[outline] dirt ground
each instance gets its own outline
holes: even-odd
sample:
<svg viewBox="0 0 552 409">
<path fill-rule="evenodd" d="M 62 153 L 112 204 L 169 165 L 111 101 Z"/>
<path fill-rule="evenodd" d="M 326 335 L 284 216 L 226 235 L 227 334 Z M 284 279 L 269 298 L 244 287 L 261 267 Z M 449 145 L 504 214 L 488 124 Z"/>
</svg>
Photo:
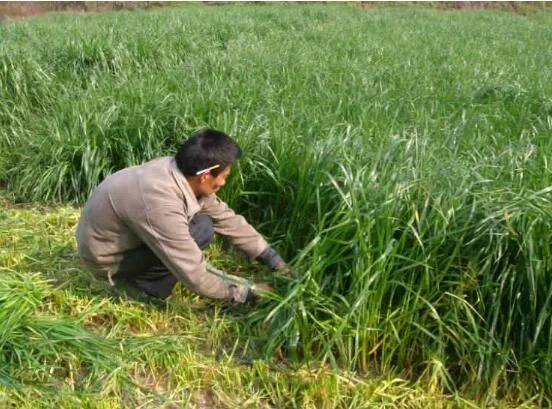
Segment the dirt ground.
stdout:
<svg viewBox="0 0 552 409">
<path fill-rule="evenodd" d="M 416 5 L 423 7 L 432 7 L 436 9 L 445 10 L 480 9 L 496 9 L 513 12 L 521 14 L 526 14 L 537 11 L 546 10 L 552 10 L 552 2 L 540 1 L 437 1 L 427 2 L 412 1 L 408 2 L 401 2 L 401 4 Z M 356 3 L 362 8 L 371 7 L 376 7 L 384 5 L 398 5 L 398 3 L 385 1 L 380 2 L 376 1 L 361 1 Z"/>
<path fill-rule="evenodd" d="M 169 5 L 174 6 L 176 2 L 149 1 L 27 1 L 0 1 L 0 21 L 11 19 L 18 19 L 30 17 L 50 12 L 94 12 L 114 10 L 124 10 L 147 9 Z M 383 6 L 394 6 L 407 4 L 412 6 L 433 7 L 438 9 L 451 10 L 489 8 L 505 10 L 522 14 L 542 10 L 552 10 L 552 2 L 538 1 L 521 2 L 517 1 L 469 1 L 403 2 L 399 3 L 383 1 L 360 1 L 355 4 L 362 8 L 369 8 Z M 231 3 L 226 1 L 203 1 L 202 3 L 209 6 L 221 5 Z"/>
<path fill-rule="evenodd" d="M 155 1 L 132 2 L 116 1 L 111 2 L 107 1 L 47 1 L 43 2 L 35 1 L 24 2 L 16 1 L 0 1 L 0 21 L 10 19 L 17 19 L 30 17 L 50 12 L 58 12 L 62 11 L 69 12 L 80 12 L 117 10 L 128 9 L 147 9 L 155 7 L 159 7 L 170 3 Z"/>
</svg>

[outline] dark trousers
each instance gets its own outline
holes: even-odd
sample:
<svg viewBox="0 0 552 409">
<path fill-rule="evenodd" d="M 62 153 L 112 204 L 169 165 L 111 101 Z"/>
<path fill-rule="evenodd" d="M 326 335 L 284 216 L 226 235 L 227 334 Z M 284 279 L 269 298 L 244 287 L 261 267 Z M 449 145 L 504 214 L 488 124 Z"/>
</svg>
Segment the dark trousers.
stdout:
<svg viewBox="0 0 552 409">
<path fill-rule="evenodd" d="M 170 295 L 175 285 L 178 280 L 149 248 L 144 245 L 125 254 L 117 272 L 114 276 L 115 281 L 123 281 L 123 283 L 154 297 L 164 299 Z M 214 236 L 214 231 L 212 219 L 208 215 L 196 214 L 192 219 L 189 225 L 190 234 L 197 244 L 200 249 L 205 249 L 211 242 Z"/>
</svg>

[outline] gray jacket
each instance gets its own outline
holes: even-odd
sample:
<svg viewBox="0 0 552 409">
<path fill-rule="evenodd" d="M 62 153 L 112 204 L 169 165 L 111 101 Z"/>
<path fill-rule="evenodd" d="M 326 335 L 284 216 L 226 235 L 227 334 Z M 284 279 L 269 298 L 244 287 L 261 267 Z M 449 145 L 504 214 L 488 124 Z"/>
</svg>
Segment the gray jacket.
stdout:
<svg viewBox="0 0 552 409">
<path fill-rule="evenodd" d="M 227 280 L 208 272 L 203 254 L 189 233 L 188 223 L 196 213 L 200 212 L 212 218 L 215 232 L 226 237 L 251 258 L 255 258 L 268 248 L 268 244 L 263 238 L 242 216 L 238 215 L 214 194 L 198 200 L 172 157 L 162 157 L 140 165 L 123 169 L 106 178 L 95 190 L 85 206 L 77 228 L 78 252 L 84 263 L 96 277 L 106 279 L 113 285 L 113 279 L 125 252 L 146 245 L 151 249 L 167 268 L 191 290 L 208 298 L 234 300 L 243 303 L 248 289 L 243 285 L 235 285 L 230 275 Z"/>
</svg>

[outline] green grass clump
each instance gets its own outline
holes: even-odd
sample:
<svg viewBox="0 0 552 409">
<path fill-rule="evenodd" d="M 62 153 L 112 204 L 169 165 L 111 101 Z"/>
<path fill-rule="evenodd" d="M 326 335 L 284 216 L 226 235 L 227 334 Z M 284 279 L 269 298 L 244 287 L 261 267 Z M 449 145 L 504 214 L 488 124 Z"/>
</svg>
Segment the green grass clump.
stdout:
<svg viewBox="0 0 552 409">
<path fill-rule="evenodd" d="M 81 203 L 105 176 L 120 168 L 173 152 L 176 143 L 198 127 L 211 126 L 235 135 L 246 152 L 222 196 L 259 228 L 294 265 L 297 279 L 281 286 L 279 302 L 268 302 L 248 315 L 251 340 L 266 352 L 364 373 L 389 371 L 433 386 L 435 390 L 460 392 L 488 403 L 504 395 L 519 399 L 551 395 L 552 374 L 551 195 L 552 110 L 551 51 L 551 13 L 537 13 L 525 16 L 496 11 L 445 12 L 410 8 L 366 10 L 348 5 L 242 5 L 212 8 L 192 6 L 174 10 L 77 16 L 51 16 L 0 26 L 0 152 L 0 178 L 15 199 Z M 260 327 L 273 331 L 269 340 L 254 341 Z"/>
</svg>

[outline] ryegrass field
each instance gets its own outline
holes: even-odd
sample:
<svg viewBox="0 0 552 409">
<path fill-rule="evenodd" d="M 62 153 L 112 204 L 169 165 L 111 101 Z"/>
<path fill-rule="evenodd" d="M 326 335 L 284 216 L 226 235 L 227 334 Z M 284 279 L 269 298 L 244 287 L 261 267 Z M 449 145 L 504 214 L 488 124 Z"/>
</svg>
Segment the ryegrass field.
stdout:
<svg viewBox="0 0 552 409">
<path fill-rule="evenodd" d="M 77 15 L 53 15 L 0 25 L 0 183 L 7 187 L 0 217 L 0 360 L 1 396 L 19 407 L 120 407 L 158 407 L 163 404 L 204 407 L 486 407 L 548 407 L 552 396 L 552 172 L 549 162 L 552 143 L 552 14 L 545 12 L 523 16 L 497 11 L 443 11 L 403 7 L 364 9 L 348 4 L 318 5 L 275 5 L 192 6 L 152 11 Z M 82 202 L 108 173 L 174 151 L 176 143 L 203 125 L 223 130 L 238 138 L 245 153 L 221 196 L 249 219 L 294 266 L 294 280 L 273 280 L 279 295 L 252 308 L 227 306 L 202 300 L 181 289 L 166 306 L 145 305 L 110 296 L 81 269 L 74 253 L 74 227 Z M 258 265 L 249 265 L 219 243 L 210 252 L 210 260 L 220 268 L 249 277 L 270 275 Z"/>
</svg>

